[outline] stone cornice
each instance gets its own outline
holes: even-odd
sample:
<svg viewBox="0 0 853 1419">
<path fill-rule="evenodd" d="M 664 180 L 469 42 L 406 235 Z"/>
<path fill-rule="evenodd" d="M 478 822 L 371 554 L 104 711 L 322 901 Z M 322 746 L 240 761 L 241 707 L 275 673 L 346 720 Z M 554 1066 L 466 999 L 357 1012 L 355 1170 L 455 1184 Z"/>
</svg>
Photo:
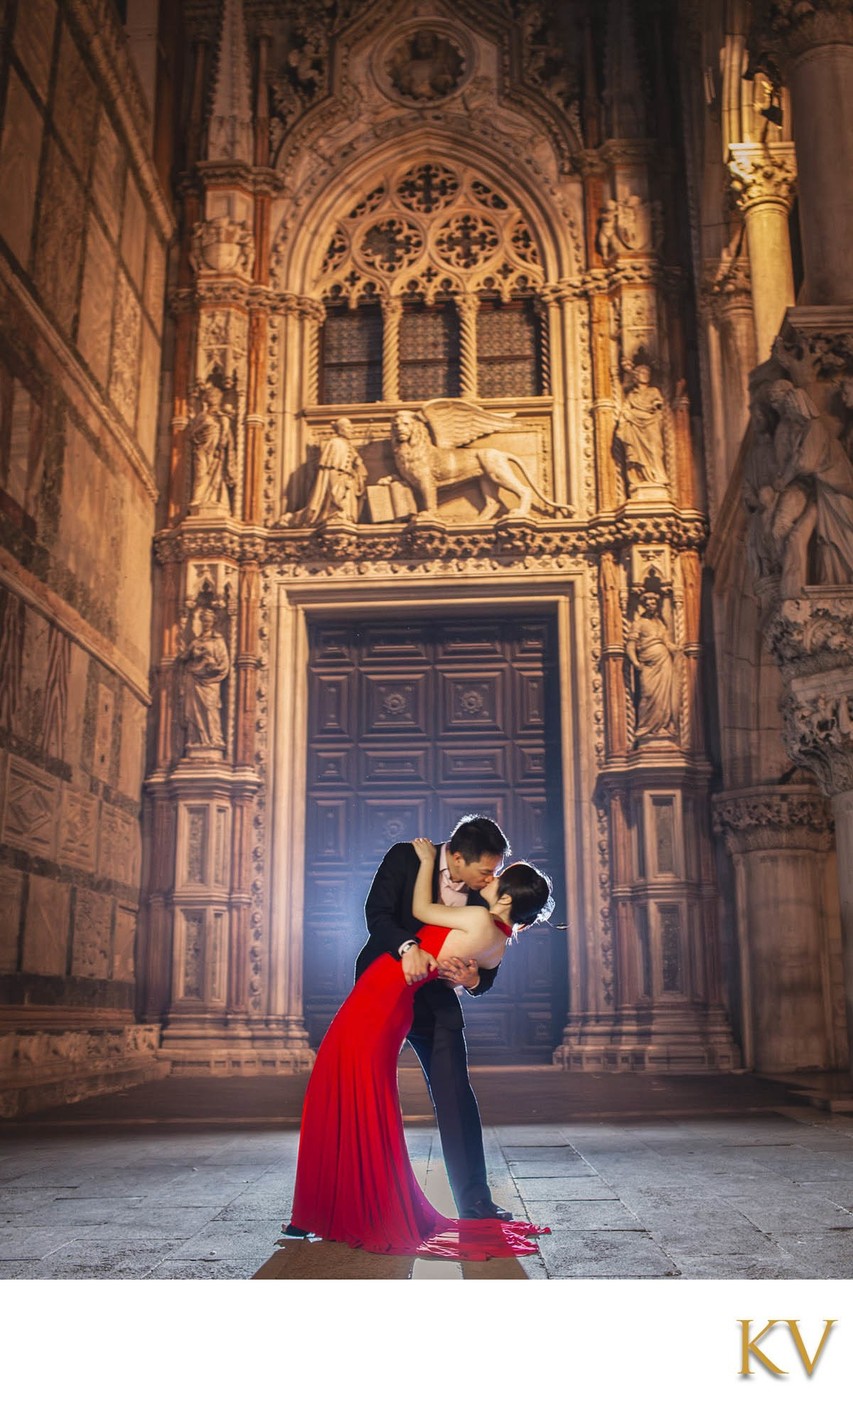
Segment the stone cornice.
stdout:
<svg viewBox="0 0 853 1419">
<path fill-rule="evenodd" d="M 754 851 L 788 849 L 827 851 L 833 843 L 832 819 L 828 804 L 815 785 L 765 785 L 722 792 L 713 797 L 713 830 L 724 837 L 727 850 L 732 854 Z"/>
<path fill-rule="evenodd" d="M 732 195 L 739 210 L 745 212 L 758 205 L 775 205 L 790 209 L 794 198 L 797 172 L 794 145 L 790 141 L 766 144 L 745 143 L 731 144 L 728 151 L 728 168 Z"/>
<path fill-rule="evenodd" d="M 640 543 L 667 544 L 677 551 L 702 548 L 708 532 L 703 515 L 662 507 L 660 512 L 623 510 L 598 516 L 583 524 L 577 520 L 506 517 L 489 524 L 446 524 L 427 518 L 392 524 L 331 524 L 301 528 L 244 526 L 231 519 L 214 523 L 194 518 L 157 534 L 154 553 L 161 564 L 203 558 L 303 568 L 313 574 L 356 567 L 379 562 L 393 564 L 400 570 L 414 569 L 413 563 L 433 564 L 438 559 L 451 564 L 460 559 L 492 560 L 498 565 L 552 563 L 555 558 L 591 559 L 608 550 L 620 550 Z"/>
<path fill-rule="evenodd" d="M 260 310 L 270 315 L 293 315 L 322 325 L 326 312 L 323 303 L 310 297 L 274 290 L 266 286 L 254 285 L 239 278 L 225 278 L 203 275 L 195 287 L 177 289 L 169 298 L 170 311 L 175 315 L 223 305 L 236 306 L 247 311 Z"/>
</svg>

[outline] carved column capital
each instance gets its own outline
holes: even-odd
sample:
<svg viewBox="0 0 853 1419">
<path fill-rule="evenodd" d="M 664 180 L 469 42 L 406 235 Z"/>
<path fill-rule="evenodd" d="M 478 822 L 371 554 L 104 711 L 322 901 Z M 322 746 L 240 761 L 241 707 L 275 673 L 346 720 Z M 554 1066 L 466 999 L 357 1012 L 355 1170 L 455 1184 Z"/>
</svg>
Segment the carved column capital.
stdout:
<svg viewBox="0 0 853 1419">
<path fill-rule="evenodd" d="M 727 791 L 713 796 L 713 826 L 716 833 L 723 836 L 729 854 L 784 849 L 827 851 L 833 843 L 832 818 L 828 804 L 817 788 L 808 784 L 798 785 L 767 785 Z"/>
<path fill-rule="evenodd" d="M 739 211 L 745 213 L 759 205 L 782 206 L 787 213 L 794 199 L 797 171 L 794 143 L 785 142 L 768 144 L 738 143 L 729 145 L 728 166 L 731 191 Z"/>
<path fill-rule="evenodd" d="M 718 261 L 713 259 L 705 263 L 704 274 L 700 289 L 700 305 L 715 321 L 735 310 L 752 308 L 752 288 L 749 263 L 745 258 L 730 259 L 726 257 Z"/>
<path fill-rule="evenodd" d="M 853 45 L 853 0 L 757 0 L 750 50 L 765 52 L 765 58 L 776 62 L 782 72 L 811 50 L 828 45 Z"/>
</svg>

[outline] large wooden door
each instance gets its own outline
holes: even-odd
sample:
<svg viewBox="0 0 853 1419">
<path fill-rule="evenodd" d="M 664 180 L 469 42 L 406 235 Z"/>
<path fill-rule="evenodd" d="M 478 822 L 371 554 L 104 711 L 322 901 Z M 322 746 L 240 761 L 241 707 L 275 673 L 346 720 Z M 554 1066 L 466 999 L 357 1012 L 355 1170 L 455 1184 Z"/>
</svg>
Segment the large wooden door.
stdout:
<svg viewBox="0 0 853 1419">
<path fill-rule="evenodd" d="M 304 988 L 306 1016 L 312 1044 L 316 1044 L 352 983 L 354 958 L 366 938 L 362 906 L 376 867 L 390 844 L 425 834 L 437 841 L 446 837 L 461 814 L 480 811 L 497 819 L 511 842 L 512 856 L 528 858 L 554 876 L 558 907 L 555 919 L 565 921 L 556 623 L 547 616 L 321 622 L 310 628 L 309 723 Z M 526 931 L 510 948 L 491 993 L 479 1000 L 463 998 L 472 1063 L 538 1063 L 549 1061 L 567 1015 L 565 933 L 546 926 Z"/>
</svg>

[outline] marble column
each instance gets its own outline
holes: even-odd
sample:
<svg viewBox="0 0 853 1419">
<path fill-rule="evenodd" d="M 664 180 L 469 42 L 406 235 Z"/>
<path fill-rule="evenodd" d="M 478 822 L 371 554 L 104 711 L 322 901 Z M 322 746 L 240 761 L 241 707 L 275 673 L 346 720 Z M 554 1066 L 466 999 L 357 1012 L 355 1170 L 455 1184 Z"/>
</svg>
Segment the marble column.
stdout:
<svg viewBox="0 0 853 1419">
<path fill-rule="evenodd" d="M 766 1072 L 811 1068 L 833 1069 L 846 1062 L 841 963 L 837 939 L 824 908 L 832 838 L 831 819 L 824 800 L 816 786 L 776 784 L 722 792 L 714 799 L 714 827 L 723 837 L 735 869 L 735 908 L 740 946 L 740 983 L 742 1042 L 745 1066 Z"/>
<path fill-rule="evenodd" d="M 785 142 L 768 143 L 734 143 L 729 146 L 728 161 L 731 188 L 735 201 L 745 220 L 749 249 L 756 342 L 759 360 L 766 359 L 782 324 L 786 309 L 793 304 L 795 298 L 788 223 L 797 172 L 793 144 Z"/>
<path fill-rule="evenodd" d="M 835 13 L 826 13 L 826 6 L 810 7 L 824 11 L 805 24 L 806 15 L 788 31 L 788 78 L 795 121 L 795 141 L 799 165 L 800 220 L 805 272 L 802 304 L 845 305 L 853 303 L 853 265 L 850 258 L 850 233 L 853 228 L 853 14 L 847 5 L 834 6 Z"/>
</svg>

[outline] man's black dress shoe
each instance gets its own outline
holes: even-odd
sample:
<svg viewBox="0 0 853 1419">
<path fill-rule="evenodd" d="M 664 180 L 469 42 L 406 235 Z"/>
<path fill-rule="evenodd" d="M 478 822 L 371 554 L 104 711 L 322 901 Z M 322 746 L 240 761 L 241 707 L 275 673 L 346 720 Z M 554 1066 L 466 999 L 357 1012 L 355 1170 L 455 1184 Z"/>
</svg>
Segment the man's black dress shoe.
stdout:
<svg viewBox="0 0 853 1419">
<path fill-rule="evenodd" d="M 318 1234 L 298 1228 L 291 1223 L 282 1227 L 282 1241 L 286 1239 L 293 1240 L 321 1240 Z"/>
<path fill-rule="evenodd" d="M 506 1222 L 512 1221 L 512 1213 L 499 1207 L 490 1199 L 484 1199 L 477 1202 L 469 1209 L 460 1215 L 466 1220 L 483 1219 L 491 1219 Z"/>
</svg>

